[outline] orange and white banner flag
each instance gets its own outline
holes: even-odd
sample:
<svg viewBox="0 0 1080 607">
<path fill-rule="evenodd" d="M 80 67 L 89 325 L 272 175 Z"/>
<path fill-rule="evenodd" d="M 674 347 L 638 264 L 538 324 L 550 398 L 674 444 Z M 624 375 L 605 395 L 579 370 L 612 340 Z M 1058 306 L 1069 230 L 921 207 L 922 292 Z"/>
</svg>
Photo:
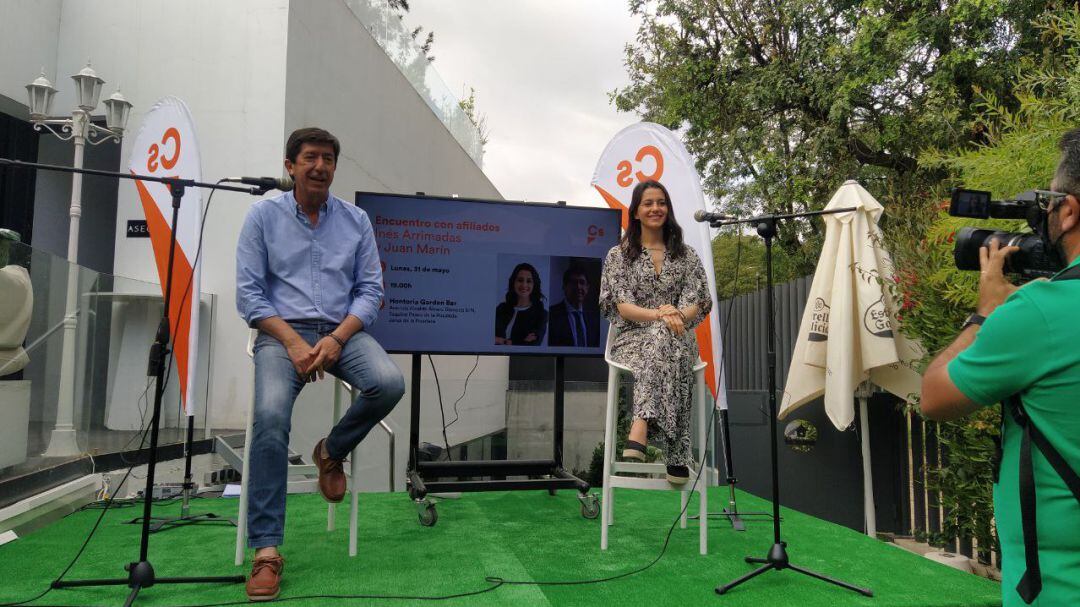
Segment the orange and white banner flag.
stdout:
<svg viewBox="0 0 1080 607">
<path fill-rule="evenodd" d="M 178 219 L 177 243 L 173 265 L 173 278 L 169 315 L 173 357 L 177 367 L 181 398 L 188 416 L 194 415 L 199 326 L 200 276 L 199 267 L 192 265 L 196 256 L 202 216 L 201 189 L 187 188 L 181 201 Z M 174 97 L 164 97 L 157 102 L 145 116 L 134 144 L 129 167 L 131 173 L 162 177 L 176 177 L 201 181 L 201 160 L 190 111 L 183 101 Z M 172 223 L 172 196 L 167 185 L 157 182 L 134 181 L 147 222 L 163 294 L 165 290 Z"/>
<path fill-rule="evenodd" d="M 683 229 L 685 243 L 694 248 L 704 264 L 713 301 L 713 309 L 706 320 L 695 329 L 701 359 L 708 364 L 706 378 L 719 408 L 727 408 L 715 280 L 713 266 L 710 229 L 707 224 L 696 222 L 692 216 L 698 209 L 705 209 L 705 200 L 692 158 L 679 138 L 665 127 L 653 123 L 643 122 L 627 127 L 616 134 L 604 150 L 596 167 L 591 183 L 609 206 L 623 211 L 623 228 L 628 225 L 627 211 L 634 186 L 640 181 L 655 180 L 661 182 L 669 192 L 676 220 Z"/>
</svg>

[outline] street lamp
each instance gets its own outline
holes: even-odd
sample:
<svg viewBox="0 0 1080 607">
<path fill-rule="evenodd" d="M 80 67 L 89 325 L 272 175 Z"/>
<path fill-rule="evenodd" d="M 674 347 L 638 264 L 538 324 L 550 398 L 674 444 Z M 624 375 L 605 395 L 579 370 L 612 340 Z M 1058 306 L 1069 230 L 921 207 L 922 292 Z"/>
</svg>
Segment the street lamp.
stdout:
<svg viewBox="0 0 1080 607">
<path fill-rule="evenodd" d="M 97 145 L 109 141 L 119 142 L 124 132 L 132 105 L 118 91 L 105 101 L 107 127 L 100 127 L 92 122 L 91 113 L 97 107 L 104 80 L 98 77 L 88 62 L 86 66 L 71 78 L 76 84 L 77 104 L 70 117 L 50 117 L 50 109 L 56 90 L 43 73 L 27 87 L 31 122 L 35 130 L 40 131 L 44 128 L 62 140 L 73 141 L 75 149 L 73 167 L 82 170 L 86 143 Z M 45 456 L 52 457 L 70 456 L 79 454 L 74 421 L 75 346 L 77 322 L 78 255 L 79 223 L 82 212 L 81 202 L 82 174 L 77 172 L 72 175 L 68 247 L 68 276 L 56 425 L 53 430 Z"/>
</svg>

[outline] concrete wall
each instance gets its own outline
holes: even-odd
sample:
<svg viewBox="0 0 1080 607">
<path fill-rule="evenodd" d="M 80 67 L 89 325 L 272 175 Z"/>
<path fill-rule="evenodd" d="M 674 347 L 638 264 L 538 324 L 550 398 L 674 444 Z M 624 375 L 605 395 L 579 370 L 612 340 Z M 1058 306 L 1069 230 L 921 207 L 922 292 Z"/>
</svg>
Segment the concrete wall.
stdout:
<svg viewBox="0 0 1080 607">
<path fill-rule="evenodd" d="M 510 390 L 507 395 L 507 431 L 508 459 L 547 459 L 552 457 L 554 434 L 554 406 L 553 381 L 517 382 L 531 385 Z M 564 399 L 564 419 L 563 462 L 566 469 L 572 471 L 588 471 L 595 448 L 604 440 L 604 418 L 606 410 L 606 383 L 582 382 L 568 382 Z"/>
<path fill-rule="evenodd" d="M 3 42 L 4 51 L 0 56 L 0 97 L 0 110 L 23 120 L 28 118 L 26 85 L 35 79 L 43 68 L 47 77 L 57 86 L 57 50 L 62 0 L 5 0 L 0 6 L 0 38 Z M 60 75 L 65 79 L 75 71 Z"/>
</svg>

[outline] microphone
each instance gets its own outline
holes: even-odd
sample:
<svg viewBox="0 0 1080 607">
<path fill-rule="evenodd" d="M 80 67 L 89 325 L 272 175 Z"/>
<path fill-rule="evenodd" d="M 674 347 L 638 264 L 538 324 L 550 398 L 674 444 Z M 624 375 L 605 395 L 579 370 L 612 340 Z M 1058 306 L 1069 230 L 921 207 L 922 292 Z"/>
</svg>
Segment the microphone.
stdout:
<svg viewBox="0 0 1080 607">
<path fill-rule="evenodd" d="M 223 180 L 225 182 L 240 183 L 254 186 L 265 192 L 274 189 L 285 191 L 291 191 L 295 185 L 291 177 L 287 176 L 278 178 L 270 177 L 230 177 Z"/>
<path fill-rule="evenodd" d="M 694 213 L 693 217 L 696 222 L 717 222 L 738 219 L 734 216 L 718 213 L 709 212 L 701 209 Z"/>
</svg>

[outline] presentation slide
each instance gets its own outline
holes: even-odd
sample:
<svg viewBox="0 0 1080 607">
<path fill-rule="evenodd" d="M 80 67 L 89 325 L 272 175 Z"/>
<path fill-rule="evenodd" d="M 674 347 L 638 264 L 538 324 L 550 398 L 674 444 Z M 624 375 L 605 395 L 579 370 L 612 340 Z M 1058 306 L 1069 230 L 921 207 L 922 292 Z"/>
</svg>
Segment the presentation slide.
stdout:
<svg viewBox="0 0 1080 607">
<path fill-rule="evenodd" d="M 357 192 L 356 204 L 367 212 L 374 229 L 382 265 L 385 296 L 377 321 L 369 331 L 388 352 L 517 354 L 522 355 L 603 355 L 608 323 L 600 316 L 597 304 L 602 261 L 608 250 L 619 241 L 621 216 L 616 209 Z"/>
</svg>

